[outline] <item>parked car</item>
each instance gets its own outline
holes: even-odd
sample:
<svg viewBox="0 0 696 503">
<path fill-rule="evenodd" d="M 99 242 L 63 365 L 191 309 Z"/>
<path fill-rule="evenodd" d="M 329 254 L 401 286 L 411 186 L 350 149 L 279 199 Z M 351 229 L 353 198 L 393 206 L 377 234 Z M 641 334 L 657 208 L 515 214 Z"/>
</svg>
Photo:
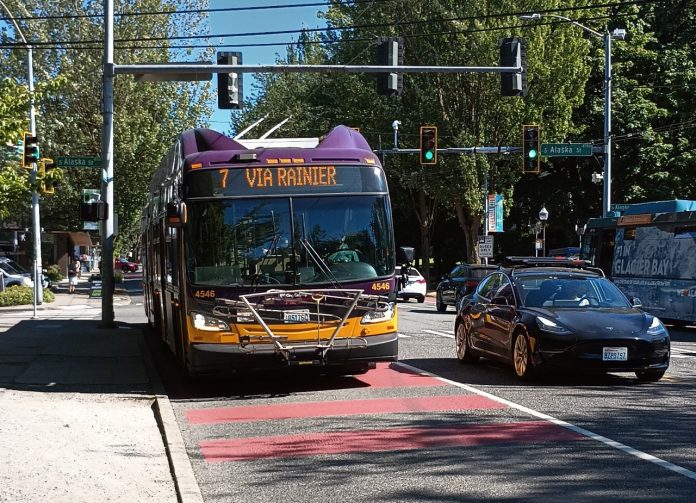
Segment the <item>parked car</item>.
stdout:
<svg viewBox="0 0 696 503">
<path fill-rule="evenodd" d="M 34 286 L 31 276 L 32 276 L 31 272 L 27 270 L 8 257 L 0 257 L 0 274 L 3 274 L 4 286 L 6 287 L 18 285 L 32 287 Z"/>
<path fill-rule="evenodd" d="M 482 280 L 473 294 L 462 301 L 455 322 L 456 355 L 460 362 L 472 363 L 482 356 L 511 364 L 519 378 L 526 379 L 542 369 L 558 369 L 563 371 L 634 372 L 640 381 L 658 381 L 664 374 L 670 362 L 670 338 L 666 329 L 658 318 L 639 309 L 642 303 L 636 298 L 629 299 L 597 269 L 587 267 L 583 261 L 564 259 L 530 259 L 518 260 L 516 266 L 491 273 Z"/>
<path fill-rule="evenodd" d="M 407 301 L 412 298 L 415 298 L 419 303 L 423 303 L 425 299 L 427 286 L 425 279 L 415 267 L 409 267 L 407 273 L 405 286 L 400 283 L 400 288 L 396 296 Z M 403 277 L 403 266 L 396 269 L 397 276 L 397 280 L 401 282 Z"/>
<path fill-rule="evenodd" d="M 471 293 L 476 287 L 482 278 L 492 271 L 497 270 L 499 266 L 478 264 L 459 264 L 453 268 L 451 272 L 443 276 L 436 289 L 436 307 L 438 311 L 443 312 L 447 311 L 447 305 L 456 306 L 462 297 Z"/>
<path fill-rule="evenodd" d="M 121 257 L 122 258 L 116 258 L 114 265 L 114 270 L 120 270 L 125 273 L 130 272 L 136 272 L 140 266 L 136 263 L 130 261 L 125 258 Z"/>
</svg>

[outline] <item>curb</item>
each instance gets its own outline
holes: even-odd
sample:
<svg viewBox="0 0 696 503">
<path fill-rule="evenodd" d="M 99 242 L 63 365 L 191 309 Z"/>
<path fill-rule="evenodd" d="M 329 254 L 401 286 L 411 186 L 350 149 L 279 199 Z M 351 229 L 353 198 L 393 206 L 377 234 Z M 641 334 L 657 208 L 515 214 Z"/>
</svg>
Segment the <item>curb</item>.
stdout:
<svg viewBox="0 0 696 503">
<path fill-rule="evenodd" d="M 205 503 L 193 470 L 171 403 L 165 392 L 164 387 L 156 370 L 145 340 L 147 325 L 141 331 L 140 343 L 146 357 L 147 370 L 154 393 L 154 400 L 151 407 L 162 437 L 169 464 L 172 477 L 177 495 L 178 503 Z"/>
<path fill-rule="evenodd" d="M 194 475 L 190 460 L 186 452 L 185 445 L 170 402 L 167 396 L 158 394 L 155 398 L 152 409 L 162 434 L 179 502 L 184 503 L 204 503 L 203 497 Z"/>
</svg>

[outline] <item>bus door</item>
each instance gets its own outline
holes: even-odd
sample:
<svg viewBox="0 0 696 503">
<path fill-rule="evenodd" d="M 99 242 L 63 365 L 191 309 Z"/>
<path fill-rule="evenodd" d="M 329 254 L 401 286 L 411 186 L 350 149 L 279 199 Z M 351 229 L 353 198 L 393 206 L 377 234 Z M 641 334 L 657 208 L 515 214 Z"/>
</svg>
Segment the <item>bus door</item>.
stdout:
<svg viewBox="0 0 696 503">
<path fill-rule="evenodd" d="M 163 260 L 164 268 L 163 283 L 164 287 L 163 304 L 167 329 L 167 342 L 180 360 L 185 363 L 186 342 L 184 337 L 185 333 L 181 317 L 182 307 L 180 272 L 180 248 L 179 229 L 164 225 L 164 250 Z"/>
</svg>

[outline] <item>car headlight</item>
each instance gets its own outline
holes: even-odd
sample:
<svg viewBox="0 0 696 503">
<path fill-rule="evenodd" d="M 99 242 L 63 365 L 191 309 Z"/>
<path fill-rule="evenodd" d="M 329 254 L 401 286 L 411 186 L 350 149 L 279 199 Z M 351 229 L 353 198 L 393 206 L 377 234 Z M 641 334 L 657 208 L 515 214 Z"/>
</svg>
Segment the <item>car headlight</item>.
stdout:
<svg viewBox="0 0 696 503">
<path fill-rule="evenodd" d="M 656 317 L 652 316 L 651 322 L 647 330 L 647 334 L 653 336 L 660 336 L 666 334 L 666 330 L 664 326 L 660 320 Z"/>
<path fill-rule="evenodd" d="M 194 328 L 205 331 L 224 331 L 229 330 L 229 325 L 223 320 L 208 315 L 203 313 L 191 312 L 190 315 Z"/>
<path fill-rule="evenodd" d="M 546 332 L 551 333 L 558 335 L 566 335 L 572 333 L 568 329 L 558 324 L 553 321 L 548 319 L 541 316 L 537 316 L 536 320 L 538 325 L 541 330 Z"/>
<path fill-rule="evenodd" d="M 392 303 L 388 303 L 388 308 L 384 310 L 380 310 L 370 311 L 365 314 L 360 322 L 363 324 L 375 323 L 387 321 L 394 317 L 394 307 Z"/>
</svg>

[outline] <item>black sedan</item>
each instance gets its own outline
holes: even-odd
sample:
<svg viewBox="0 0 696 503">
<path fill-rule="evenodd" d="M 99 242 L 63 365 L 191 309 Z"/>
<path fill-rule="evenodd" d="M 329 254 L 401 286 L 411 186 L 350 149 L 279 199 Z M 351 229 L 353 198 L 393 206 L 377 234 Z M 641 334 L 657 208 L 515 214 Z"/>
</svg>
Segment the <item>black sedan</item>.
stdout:
<svg viewBox="0 0 696 503">
<path fill-rule="evenodd" d="M 518 377 L 525 379 L 546 368 L 567 371 L 634 372 L 640 381 L 658 381 L 669 366 L 670 339 L 667 331 L 659 319 L 640 310 L 640 301 L 634 298 L 630 300 L 597 270 L 579 267 L 549 267 L 549 263 L 538 259 L 533 266 L 528 261 L 520 267 L 504 268 L 485 277 L 472 295 L 463 299 L 459 305 L 455 325 L 456 354 L 461 363 L 473 363 L 481 356 L 512 364 Z M 574 261 L 560 261 L 561 265 L 569 266 Z"/>
<path fill-rule="evenodd" d="M 453 268 L 451 272 L 443 276 L 436 289 L 436 307 L 439 312 L 445 312 L 448 305 L 456 306 L 461 298 L 471 293 L 476 287 L 482 278 L 491 272 L 498 269 L 498 266 L 489 265 L 465 264 L 458 264 Z"/>
</svg>

